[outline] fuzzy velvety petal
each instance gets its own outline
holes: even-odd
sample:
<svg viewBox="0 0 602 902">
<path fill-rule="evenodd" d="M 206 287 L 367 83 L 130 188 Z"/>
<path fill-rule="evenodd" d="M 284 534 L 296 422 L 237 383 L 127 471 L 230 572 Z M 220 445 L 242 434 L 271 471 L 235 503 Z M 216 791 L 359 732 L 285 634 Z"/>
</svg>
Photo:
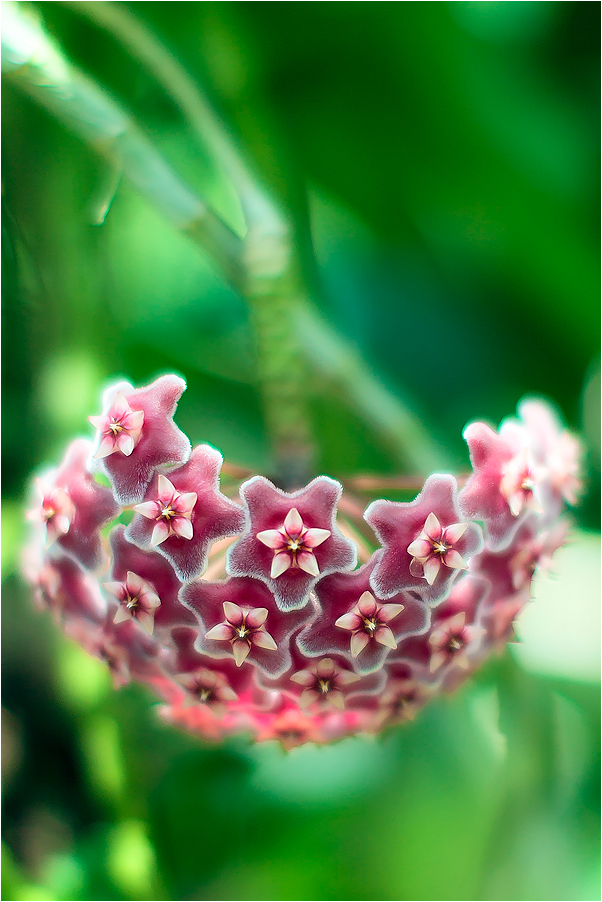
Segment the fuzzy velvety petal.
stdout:
<svg viewBox="0 0 602 902">
<path fill-rule="evenodd" d="M 192 511 L 188 528 L 183 518 L 177 517 L 180 535 L 171 533 L 157 546 L 157 551 L 168 559 L 182 580 L 189 581 L 204 571 L 210 546 L 214 540 L 240 533 L 244 524 L 244 513 L 241 507 L 224 496 L 219 490 L 219 475 L 222 463 L 222 455 L 209 445 L 201 445 L 194 448 L 188 462 L 183 466 L 170 472 L 169 482 L 182 497 L 197 496 Z M 128 537 L 142 548 L 151 547 L 154 523 L 141 514 L 133 519 L 127 531 Z M 159 476 L 155 476 L 146 493 L 146 502 L 156 501 L 160 493 Z M 193 534 L 188 538 L 190 528 Z"/>
<path fill-rule="evenodd" d="M 197 580 L 184 587 L 181 593 L 182 602 L 194 613 L 199 625 L 199 636 L 196 643 L 197 651 L 212 658 L 232 657 L 232 649 L 224 643 L 219 643 L 206 636 L 210 629 L 224 621 L 223 602 L 234 603 L 249 619 L 247 625 L 269 635 L 276 645 L 275 651 L 267 639 L 265 645 L 254 643 L 242 668 L 258 668 L 271 678 L 278 678 L 291 667 L 290 640 L 292 635 L 304 623 L 307 616 L 313 609 L 285 613 L 279 610 L 269 589 L 260 581 L 249 578 L 233 578 L 213 583 Z"/>
<path fill-rule="evenodd" d="M 74 515 L 66 534 L 57 538 L 57 545 L 86 568 L 92 570 L 97 568 L 103 563 L 106 556 L 103 552 L 100 529 L 120 513 L 121 508 L 108 488 L 97 483 L 86 467 L 91 451 L 91 443 L 82 438 L 73 442 L 68 449 L 64 460 L 55 476 L 55 484 L 67 491 L 74 506 Z"/>
<path fill-rule="evenodd" d="M 389 653 L 389 649 L 375 641 L 373 636 L 369 636 L 369 642 L 357 657 L 352 654 L 350 628 L 363 629 L 363 621 L 357 612 L 359 600 L 369 591 L 369 581 L 375 562 L 372 560 L 354 572 L 333 574 L 319 581 L 315 590 L 323 614 L 302 630 L 296 640 L 299 648 L 306 657 L 313 657 L 334 654 L 345 660 L 359 672 L 370 673 L 379 669 Z M 430 621 L 429 609 L 420 599 L 401 592 L 385 609 L 393 608 L 399 612 L 388 623 L 397 643 L 403 637 L 422 633 L 426 630 Z M 348 628 L 341 628 L 340 623 L 348 624 Z M 379 611 L 374 616 L 378 619 Z M 374 600 L 380 605 L 379 599 Z"/>
<path fill-rule="evenodd" d="M 123 382 L 109 389 L 104 395 L 104 410 L 110 410 L 120 392 L 132 409 L 144 412 L 144 416 L 139 439 L 131 450 L 124 448 L 128 456 L 118 452 L 109 454 L 103 458 L 102 464 L 112 483 L 117 498 L 123 505 L 141 502 L 154 473 L 158 467 L 182 465 L 190 456 L 190 442 L 183 432 L 174 425 L 173 417 L 178 401 L 186 386 L 183 380 L 174 375 L 162 376 L 146 388 L 134 389 L 128 382 Z"/>
<path fill-rule="evenodd" d="M 458 571 L 443 567 L 435 574 L 435 564 L 429 566 L 427 579 L 426 567 L 420 567 L 417 558 L 408 550 L 414 542 L 421 541 L 425 538 L 424 529 L 430 517 L 430 530 L 435 532 L 434 517 L 440 530 L 461 521 L 457 500 L 457 486 L 455 478 L 450 475 L 433 475 L 427 479 L 423 489 L 413 502 L 405 503 L 385 501 L 374 501 L 366 510 L 365 518 L 383 544 L 383 550 L 377 554 L 377 560 L 370 582 L 374 594 L 379 598 L 386 599 L 403 590 L 415 590 L 429 605 L 437 604 L 448 594 Z M 469 524 L 458 540 L 457 549 L 466 559 L 483 547 L 480 528 L 475 524 Z M 423 551 L 422 544 L 418 550 Z"/>
<path fill-rule="evenodd" d="M 241 496 L 248 511 L 248 525 L 239 541 L 229 549 L 227 569 L 234 576 L 252 576 L 263 581 L 273 592 L 278 605 L 283 611 L 303 608 L 308 603 L 309 593 L 318 578 L 338 570 L 351 570 L 355 564 L 357 552 L 356 546 L 342 535 L 335 524 L 336 506 L 341 493 L 341 484 L 325 476 L 316 478 L 306 487 L 292 494 L 281 491 L 265 478 L 257 476 L 246 482 L 241 488 Z M 274 551 L 257 537 L 267 531 L 283 529 L 286 520 L 290 515 L 296 510 L 305 529 L 329 531 L 330 535 L 317 545 L 312 552 L 317 568 L 317 574 L 308 558 L 302 558 L 306 571 L 299 566 L 290 566 L 284 571 L 284 553 L 291 560 L 291 555 L 283 550 L 282 564 L 278 563 L 274 572 Z M 293 526 L 298 524 L 295 516 Z"/>
</svg>

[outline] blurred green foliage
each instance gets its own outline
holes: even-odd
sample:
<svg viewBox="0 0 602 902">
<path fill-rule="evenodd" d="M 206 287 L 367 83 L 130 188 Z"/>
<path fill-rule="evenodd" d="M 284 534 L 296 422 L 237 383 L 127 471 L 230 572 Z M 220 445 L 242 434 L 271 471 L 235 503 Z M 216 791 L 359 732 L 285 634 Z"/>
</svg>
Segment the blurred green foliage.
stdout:
<svg viewBox="0 0 602 902">
<path fill-rule="evenodd" d="M 91 225 L 94 206 L 111 195 L 114 176 L 92 152 L 6 80 L 3 93 L 3 434 L 4 720 L 3 899 L 598 899 L 599 693 L 595 673 L 537 666 L 542 656 L 496 660 L 462 692 L 427 709 L 417 722 L 376 742 L 360 739 L 290 753 L 237 740 L 213 748 L 159 724 L 149 694 L 135 686 L 114 693 L 102 667 L 66 642 L 47 619 L 36 614 L 17 576 L 23 502 L 31 470 L 58 460 L 71 434 L 85 432 L 106 379 L 124 376 L 140 384 L 167 370 L 184 374 L 189 386 L 176 418 L 194 442 L 209 440 L 231 461 L 264 471 L 269 460 L 247 307 L 211 263 L 126 184 L 120 185 L 103 226 Z M 588 494 L 577 514 L 582 529 L 599 528 L 598 111 L 598 5 L 561 2 L 481 3 L 221 3 L 125 3 L 160 37 L 207 92 L 239 146 L 289 213 L 303 250 L 307 277 L 320 310 L 391 388 L 410 398 L 458 470 L 467 466 L 460 430 L 472 418 L 499 421 L 527 392 L 549 396 L 588 443 Z M 79 4 L 39 3 L 34 6 L 70 58 L 131 111 L 160 152 L 237 229 L 241 218 L 231 188 L 158 83 L 114 39 L 87 20 Z M 334 385 L 314 378 L 309 385 L 321 470 L 336 476 L 362 471 L 394 472 L 396 464 L 387 447 Z M 573 595 L 592 600 L 597 553 L 568 560 L 561 573 L 569 609 Z M 562 646 L 562 601 L 542 621 Z M 582 603 L 581 634 L 591 630 L 592 604 Z M 579 659 L 579 623 L 570 639 Z M 581 567 L 578 589 L 570 566 Z"/>
</svg>

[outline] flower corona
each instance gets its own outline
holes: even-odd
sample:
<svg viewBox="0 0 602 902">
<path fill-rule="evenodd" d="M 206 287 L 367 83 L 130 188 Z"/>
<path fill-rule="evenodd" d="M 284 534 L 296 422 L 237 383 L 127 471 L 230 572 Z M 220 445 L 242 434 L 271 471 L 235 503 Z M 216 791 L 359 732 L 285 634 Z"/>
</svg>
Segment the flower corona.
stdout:
<svg viewBox="0 0 602 902">
<path fill-rule="evenodd" d="M 464 430 L 473 469 L 461 488 L 451 474 L 431 474 L 413 501 L 375 500 L 354 523 L 349 510 L 358 510 L 358 500 L 339 506 L 344 486 L 324 475 L 290 493 L 259 475 L 238 484 L 232 474 L 221 489 L 222 455 L 209 445 L 192 446 L 172 420 L 185 383 L 177 376 L 164 376 L 140 390 L 123 381 L 106 391 L 103 414 L 90 417 L 97 441 L 74 440 L 61 467 L 36 479 L 36 499 L 28 513 L 31 531 L 22 565 L 39 607 L 49 609 L 67 634 L 109 667 L 116 688 L 132 680 L 150 686 L 161 697 L 163 718 L 210 741 L 241 731 L 260 741 L 276 739 L 287 749 L 305 742 L 326 743 L 354 733 L 377 733 L 387 726 L 410 720 L 437 694 L 454 690 L 490 655 L 514 637 L 514 621 L 530 598 L 531 581 L 538 568 L 547 568 L 566 535 L 565 504 L 578 501 L 580 445 L 545 402 L 529 398 L 498 430 L 477 421 Z"/>
</svg>

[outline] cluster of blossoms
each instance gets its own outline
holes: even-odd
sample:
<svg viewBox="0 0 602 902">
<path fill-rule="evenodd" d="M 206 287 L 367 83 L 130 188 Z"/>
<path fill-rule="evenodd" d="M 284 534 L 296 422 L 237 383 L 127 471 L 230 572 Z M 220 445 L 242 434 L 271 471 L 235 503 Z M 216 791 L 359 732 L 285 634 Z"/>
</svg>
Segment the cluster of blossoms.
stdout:
<svg viewBox="0 0 602 902">
<path fill-rule="evenodd" d="M 452 475 L 430 475 L 416 498 L 408 503 L 376 500 L 354 521 L 337 510 L 343 486 L 324 475 L 290 494 L 258 475 L 243 482 L 236 500 L 220 491 L 221 454 L 209 445 L 192 446 L 172 418 L 185 384 L 177 376 L 164 376 L 140 390 L 123 381 L 105 392 L 103 415 L 90 417 L 97 439 L 73 441 L 61 466 L 37 480 L 38 503 L 29 514 L 33 531 L 23 565 L 39 606 L 50 609 L 66 633 L 109 666 L 116 688 L 132 680 L 151 686 L 162 700 L 161 716 L 210 740 L 243 730 L 258 740 L 279 739 L 286 748 L 309 741 L 323 743 L 357 732 L 371 733 L 411 718 L 436 694 L 453 690 L 492 653 L 513 637 L 513 622 L 530 597 L 532 576 L 564 541 L 566 526 L 560 518 L 565 503 L 577 502 L 579 446 L 545 403 L 533 399 L 520 404 L 518 419 L 505 420 L 498 432 L 478 421 L 465 429 L 473 470 L 460 491 Z M 340 503 L 346 514 L 354 505 Z"/>
</svg>

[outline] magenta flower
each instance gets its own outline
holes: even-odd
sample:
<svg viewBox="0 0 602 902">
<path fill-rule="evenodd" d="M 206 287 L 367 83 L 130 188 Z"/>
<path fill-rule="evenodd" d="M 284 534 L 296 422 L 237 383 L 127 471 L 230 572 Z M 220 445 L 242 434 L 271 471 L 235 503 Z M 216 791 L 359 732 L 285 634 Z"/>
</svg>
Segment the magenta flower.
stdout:
<svg viewBox="0 0 602 902">
<path fill-rule="evenodd" d="M 237 694 L 230 686 L 224 674 L 219 671 L 202 667 L 191 673 L 180 674 L 175 677 L 188 694 L 190 704 L 199 703 L 208 705 L 218 717 L 223 717 L 227 709 L 227 703 L 237 699 Z"/>
<path fill-rule="evenodd" d="M 500 487 L 500 491 L 507 501 L 511 512 L 514 517 L 518 517 L 527 507 L 537 513 L 543 513 L 541 494 L 541 483 L 546 474 L 546 470 L 536 465 L 530 452 L 524 449 L 513 457 L 503 466 Z"/>
<path fill-rule="evenodd" d="M 292 567 L 297 567 L 314 577 L 319 575 L 319 568 L 313 550 L 331 536 L 331 531 L 327 529 L 313 528 L 306 528 L 300 515 L 296 508 L 292 508 L 287 514 L 283 524 L 279 529 L 271 529 L 258 532 L 256 536 L 267 547 L 273 549 L 274 553 L 270 574 L 271 579 L 275 579 Z"/>
<path fill-rule="evenodd" d="M 486 630 L 473 624 L 466 624 L 466 611 L 461 611 L 438 623 L 429 636 L 429 643 L 431 651 L 430 670 L 433 674 L 452 662 L 458 667 L 465 669 L 470 668 L 470 661 L 469 652 L 474 650 L 479 641 L 485 634 Z"/>
<path fill-rule="evenodd" d="M 192 511 L 197 500 L 197 492 L 179 493 L 167 477 L 161 474 L 158 477 L 157 496 L 155 500 L 142 503 L 134 506 L 135 511 L 154 523 L 150 544 L 154 547 L 160 544 L 173 534 L 189 541 L 193 537 L 192 518 Z"/>
<path fill-rule="evenodd" d="M 394 596 L 389 604 L 382 604 L 372 597 L 369 580 L 373 569 L 373 561 L 354 571 L 331 574 L 318 582 L 315 591 L 320 610 L 297 637 L 297 645 L 304 655 L 315 657 L 336 654 L 341 656 L 351 664 L 354 670 L 362 674 L 370 673 L 380 668 L 388 654 L 395 648 L 402 637 L 423 632 L 427 629 L 430 619 L 429 609 L 422 601 L 406 593 Z M 360 603 L 366 617 L 359 610 Z"/>
<path fill-rule="evenodd" d="M 423 489 L 413 502 L 401 503 L 382 500 L 374 502 L 367 508 L 364 517 L 383 544 L 383 550 L 377 553 L 377 561 L 369 582 L 376 597 L 389 598 L 404 590 L 415 590 L 428 604 L 434 604 L 446 597 L 453 581 L 471 556 L 481 549 L 483 542 L 480 528 L 475 523 L 461 523 L 456 499 L 457 485 L 455 477 L 447 475 L 433 475 L 427 479 Z"/>
<path fill-rule="evenodd" d="M 557 496 L 572 505 L 577 503 L 582 487 L 580 476 L 580 461 L 583 453 L 579 441 L 569 432 L 563 428 L 560 420 L 550 405 L 536 399 L 526 399 L 519 404 L 518 412 L 527 434 L 529 447 L 537 463 L 546 468 L 552 490 Z"/>
<path fill-rule="evenodd" d="M 350 649 L 353 657 L 357 657 L 372 640 L 385 647 L 393 649 L 397 648 L 397 642 L 388 623 L 396 618 L 404 609 L 404 604 L 387 604 L 379 605 L 372 594 L 366 590 L 361 596 L 353 611 L 338 618 L 335 622 L 335 626 L 352 633 L 350 641 Z"/>
<path fill-rule="evenodd" d="M 530 512 L 539 513 L 542 509 L 541 482 L 545 474 L 544 468 L 536 465 L 527 449 L 519 444 L 527 436 L 522 428 L 510 422 L 497 433 L 485 424 L 477 422 L 469 425 L 463 433 L 469 447 L 473 472 L 459 495 L 460 508 L 466 517 L 473 517 L 483 520 L 486 524 L 489 544 L 492 550 L 502 550 L 510 544 L 517 530 Z"/>
<path fill-rule="evenodd" d="M 128 540 L 124 527 L 120 524 L 111 533 L 110 544 L 113 557 L 112 580 L 122 584 L 126 582 L 127 572 L 131 571 L 148 584 L 162 603 L 154 610 L 154 636 L 166 646 L 171 646 L 171 632 L 177 627 L 191 627 L 195 625 L 194 615 L 180 603 L 179 594 L 182 585 L 169 562 L 163 556 L 152 550 L 141 549 Z"/>
<path fill-rule="evenodd" d="M 323 476 L 315 479 L 303 489 L 291 494 L 281 491 L 264 477 L 255 477 L 243 484 L 240 493 L 248 511 L 247 527 L 240 539 L 229 551 L 227 569 L 234 576 L 251 576 L 263 581 L 273 593 L 278 605 L 283 611 L 299 609 L 307 604 L 309 593 L 319 577 L 338 570 L 351 570 L 355 565 L 357 553 L 355 545 L 344 537 L 335 524 L 336 506 L 342 490 L 340 484 Z"/>
<path fill-rule="evenodd" d="M 428 516 L 420 535 L 407 548 L 407 553 L 413 556 L 410 565 L 410 571 L 413 576 L 419 577 L 423 576 L 431 587 L 439 574 L 442 565 L 454 570 L 466 570 L 468 566 L 456 547 L 467 528 L 469 524 L 465 523 L 456 523 L 446 527 L 442 527 L 435 514 L 431 512 Z"/>
<path fill-rule="evenodd" d="M 132 571 L 128 571 L 124 582 L 111 582 L 103 584 L 103 587 L 117 599 L 119 606 L 112 621 L 117 624 L 134 618 L 149 635 L 153 633 L 155 609 L 160 606 L 161 602 L 152 585 Z"/>
<path fill-rule="evenodd" d="M 359 681 L 360 677 L 351 671 L 342 669 L 330 658 L 323 658 L 315 667 L 298 671 L 291 676 L 291 680 L 304 687 L 298 703 L 304 708 L 314 703 L 321 705 L 332 705 L 340 709 L 345 708 L 345 694 L 349 686 Z"/>
<path fill-rule="evenodd" d="M 113 486 L 117 499 L 123 504 L 142 502 L 146 490 L 156 468 L 183 464 L 190 456 L 190 441 L 174 424 L 173 415 L 178 401 L 186 386 L 182 379 L 171 375 L 161 377 L 145 388 L 135 389 L 128 382 L 121 382 L 104 392 L 104 415 L 88 418 L 98 431 L 97 448 L 94 458 L 100 460 Z"/>
<path fill-rule="evenodd" d="M 132 409 L 122 392 L 118 391 L 107 413 L 99 416 L 90 416 L 88 419 L 101 435 L 98 447 L 94 455 L 94 459 L 101 459 L 113 453 L 120 453 L 126 456 L 130 456 L 138 442 L 140 438 L 144 421 L 144 411 Z"/>
<path fill-rule="evenodd" d="M 276 650 L 277 646 L 272 636 L 263 628 L 269 613 L 266 608 L 254 608 L 246 611 L 233 602 L 225 601 L 223 607 L 225 620 L 208 631 L 205 636 L 206 639 L 230 642 L 237 666 L 241 666 L 251 651 L 254 645 L 264 649 Z"/>
<path fill-rule="evenodd" d="M 290 642 L 292 634 L 305 622 L 306 612 L 299 611 L 284 613 L 279 610 L 272 594 L 261 581 L 243 577 L 213 583 L 197 580 L 186 585 L 180 593 L 180 599 L 187 609 L 196 616 L 198 623 L 198 636 L 195 646 L 198 652 L 212 658 L 222 658 L 234 655 L 238 666 L 245 662 L 257 668 L 272 678 L 277 678 L 286 672 L 291 666 Z M 238 639 L 242 642 L 236 645 L 231 644 Z"/>
<path fill-rule="evenodd" d="M 57 545 L 87 569 L 93 570 L 99 567 L 103 561 L 103 553 L 100 529 L 120 513 L 120 508 L 109 489 L 97 483 L 86 467 L 91 445 L 85 439 L 77 439 L 69 446 L 64 460 L 58 470 L 37 482 L 41 500 L 41 506 L 28 514 L 29 519 L 43 523 L 45 527 L 47 546 Z"/>
<path fill-rule="evenodd" d="M 188 462 L 180 468 L 170 471 L 169 478 L 160 473 L 154 477 L 146 493 L 144 502 L 133 507 L 137 514 L 128 528 L 126 536 L 142 548 L 154 548 L 170 561 L 180 578 L 185 581 L 191 580 L 206 569 L 208 551 L 212 541 L 239 533 L 244 527 L 245 517 L 241 506 L 226 498 L 219 490 L 219 475 L 223 459 L 218 451 L 206 444 L 194 448 Z"/>
</svg>

